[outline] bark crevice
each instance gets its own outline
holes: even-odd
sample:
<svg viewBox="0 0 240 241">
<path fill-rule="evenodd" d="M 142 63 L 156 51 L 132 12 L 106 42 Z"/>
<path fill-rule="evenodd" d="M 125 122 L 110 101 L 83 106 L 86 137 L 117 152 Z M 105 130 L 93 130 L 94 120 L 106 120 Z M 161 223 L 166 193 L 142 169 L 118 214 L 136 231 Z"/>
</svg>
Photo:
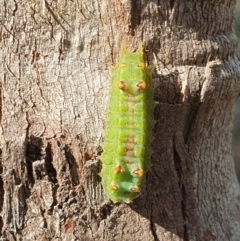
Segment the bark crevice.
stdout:
<svg viewBox="0 0 240 241">
<path fill-rule="evenodd" d="M 155 224 L 153 220 L 153 209 L 151 204 L 150 213 L 150 229 L 152 234 L 154 238 L 154 241 L 160 241 L 156 232 L 156 229 Z"/>
<path fill-rule="evenodd" d="M 175 0 L 170 0 L 170 4 L 169 2 L 170 6 L 170 8 L 173 9 L 174 7 Z"/>
<path fill-rule="evenodd" d="M 134 0 L 130 0 L 131 2 L 131 13 L 130 17 L 131 15 L 130 23 L 131 23 L 130 27 L 131 31 L 131 35 L 133 36 L 135 35 L 135 31 L 140 24 L 141 20 L 141 11 L 142 11 L 141 7 L 141 3 L 138 3 L 140 2 Z"/>
<path fill-rule="evenodd" d="M 74 154 L 70 148 L 69 145 L 65 145 L 63 148 L 64 154 L 66 157 L 66 161 L 68 162 L 72 185 L 75 186 L 79 184 L 80 180 L 80 176 L 78 172 L 79 171 L 79 167 L 74 156 Z"/>
<path fill-rule="evenodd" d="M 57 172 L 55 168 L 54 169 L 53 160 L 53 151 L 52 146 L 50 142 L 48 142 L 46 147 L 45 150 L 45 159 L 47 174 L 51 182 L 56 183 L 57 183 Z"/>
<path fill-rule="evenodd" d="M 33 184 L 36 180 L 40 180 L 43 179 L 43 176 L 46 175 L 45 160 L 46 154 L 43 142 L 44 141 L 40 138 L 32 135 L 28 139 L 26 145 L 26 151 L 25 151 L 27 170 L 27 175 L 30 183 Z"/>
<path fill-rule="evenodd" d="M 179 200 L 181 203 L 181 210 L 183 221 L 183 234 L 182 236 L 184 241 L 189 241 L 190 239 L 189 235 L 188 234 L 187 219 L 186 200 L 186 191 L 184 181 L 182 176 L 184 172 L 183 173 L 182 163 L 181 163 L 182 161 L 180 156 L 177 150 L 175 142 L 177 140 L 174 140 L 174 149 L 173 147 L 174 156 L 173 161 L 174 159 L 174 164 L 177 176 L 178 176 L 178 182 L 179 188 L 181 192 L 181 200 Z"/>
</svg>

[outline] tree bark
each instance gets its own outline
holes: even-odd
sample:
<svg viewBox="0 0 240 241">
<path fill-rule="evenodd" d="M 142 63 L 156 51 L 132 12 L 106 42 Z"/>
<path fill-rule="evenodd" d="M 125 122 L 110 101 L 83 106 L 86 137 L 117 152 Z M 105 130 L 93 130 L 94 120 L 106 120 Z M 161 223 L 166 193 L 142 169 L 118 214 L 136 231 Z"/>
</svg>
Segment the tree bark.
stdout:
<svg viewBox="0 0 240 241">
<path fill-rule="evenodd" d="M 110 1 L 76 0 L 68 1 L 0 0 L 1 6 L 1 106 L 0 118 L 1 124 L 0 195 L 0 237 L 4 240 L 147 240 L 176 241 L 221 240 L 240 241 L 240 191 L 234 169 L 231 146 L 232 110 L 233 104 L 240 92 L 240 63 L 235 53 L 236 39 L 232 31 L 233 16 L 235 0 L 200 0 L 196 1 L 174 0 L 146 0 L 138 1 L 122 0 Z M 101 168 L 100 159 L 110 78 L 108 67 L 116 63 L 119 56 L 121 42 L 125 42 L 130 50 L 136 49 L 139 43 L 143 42 L 146 61 L 155 68 L 153 75 L 155 88 L 155 119 L 152 164 L 142 189 L 142 195 L 130 204 L 112 204 L 102 192 L 99 174 Z"/>
</svg>

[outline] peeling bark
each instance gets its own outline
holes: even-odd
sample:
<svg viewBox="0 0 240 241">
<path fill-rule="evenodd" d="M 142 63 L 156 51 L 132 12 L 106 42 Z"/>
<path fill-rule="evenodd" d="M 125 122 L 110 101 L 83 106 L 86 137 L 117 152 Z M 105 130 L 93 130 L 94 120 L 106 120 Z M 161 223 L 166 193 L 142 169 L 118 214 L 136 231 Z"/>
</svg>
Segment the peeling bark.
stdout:
<svg viewBox="0 0 240 241">
<path fill-rule="evenodd" d="M 222 240 L 240 241 L 240 191 L 234 169 L 231 146 L 232 110 L 233 104 L 240 92 L 240 62 L 235 53 L 236 39 L 232 31 L 233 12 L 235 2 L 231 0 L 170 0 L 146 0 L 90 1 L 10 0 L 1 2 L 1 57 L 0 120 L 1 124 L 0 149 L 0 237 L 4 240 L 157 240 L 175 241 Z M 121 204 L 114 205 L 103 194 L 99 174 L 101 169 L 100 158 L 104 129 L 104 118 L 106 111 L 110 78 L 108 68 L 118 60 L 121 42 L 125 42 L 132 51 L 137 48 L 139 41 L 144 43 L 146 62 L 155 67 L 154 73 L 155 95 L 155 120 L 152 165 L 142 189 L 142 195 L 129 205 Z"/>
</svg>

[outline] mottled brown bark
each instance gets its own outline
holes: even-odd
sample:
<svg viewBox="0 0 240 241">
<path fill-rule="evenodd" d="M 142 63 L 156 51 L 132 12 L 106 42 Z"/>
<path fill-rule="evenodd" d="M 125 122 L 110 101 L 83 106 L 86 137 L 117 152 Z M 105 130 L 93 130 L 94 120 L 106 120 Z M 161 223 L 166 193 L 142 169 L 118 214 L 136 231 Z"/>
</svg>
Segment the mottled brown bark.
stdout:
<svg viewBox="0 0 240 241">
<path fill-rule="evenodd" d="M 0 237 L 4 240 L 156 240 L 166 241 L 221 240 L 240 241 L 240 195 L 232 158 L 231 141 L 232 106 L 240 91 L 240 64 L 235 52 L 236 41 L 232 28 L 234 1 L 230 0 L 157 0 L 132 1 L 128 0 L 88 0 L 58 1 L 10 0 L 1 2 L 1 61 L 0 70 L 1 76 L 0 197 Z M 108 66 L 116 63 L 122 41 L 133 51 L 141 41 L 144 45 L 146 61 L 155 67 L 154 76 L 156 106 L 155 111 L 156 124 L 154 130 L 152 165 L 142 189 L 142 195 L 129 205 L 121 204 L 114 205 L 104 196 L 98 174 L 101 168 L 99 159 L 104 130 L 104 119 L 107 103 L 107 88 L 110 82 Z"/>
</svg>

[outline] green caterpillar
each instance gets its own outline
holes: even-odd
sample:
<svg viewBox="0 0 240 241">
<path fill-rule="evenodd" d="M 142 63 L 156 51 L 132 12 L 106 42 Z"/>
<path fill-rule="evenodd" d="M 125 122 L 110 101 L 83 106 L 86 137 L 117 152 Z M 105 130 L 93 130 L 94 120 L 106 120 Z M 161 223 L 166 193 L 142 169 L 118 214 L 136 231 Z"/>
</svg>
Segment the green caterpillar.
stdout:
<svg viewBox="0 0 240 241">
<path fill-rule="evenodd" d="M 124 45 L 122 45 L 120 61 L 117 65 L 111 68 L 112 79 L 110 89 L 110 96 L 108 112 L 106 120 L 106 126 L 105 141 L 103 145 L 103 153 L 101 157 L 103 167 L 100 175 L 102 178 L 102 185 L 105 193 L 114 203 L 121 202 L 129 203 L 140 194 L 140 187 L 145 173 L 148 169 L 150 165 L 151 146 L 153 119 L 153 103 L 152 68 L 146 67 L 144 62 L 142 45 L 140 45 L 137 51 L 133 53 L 129 52 Z"/>
</svg>

